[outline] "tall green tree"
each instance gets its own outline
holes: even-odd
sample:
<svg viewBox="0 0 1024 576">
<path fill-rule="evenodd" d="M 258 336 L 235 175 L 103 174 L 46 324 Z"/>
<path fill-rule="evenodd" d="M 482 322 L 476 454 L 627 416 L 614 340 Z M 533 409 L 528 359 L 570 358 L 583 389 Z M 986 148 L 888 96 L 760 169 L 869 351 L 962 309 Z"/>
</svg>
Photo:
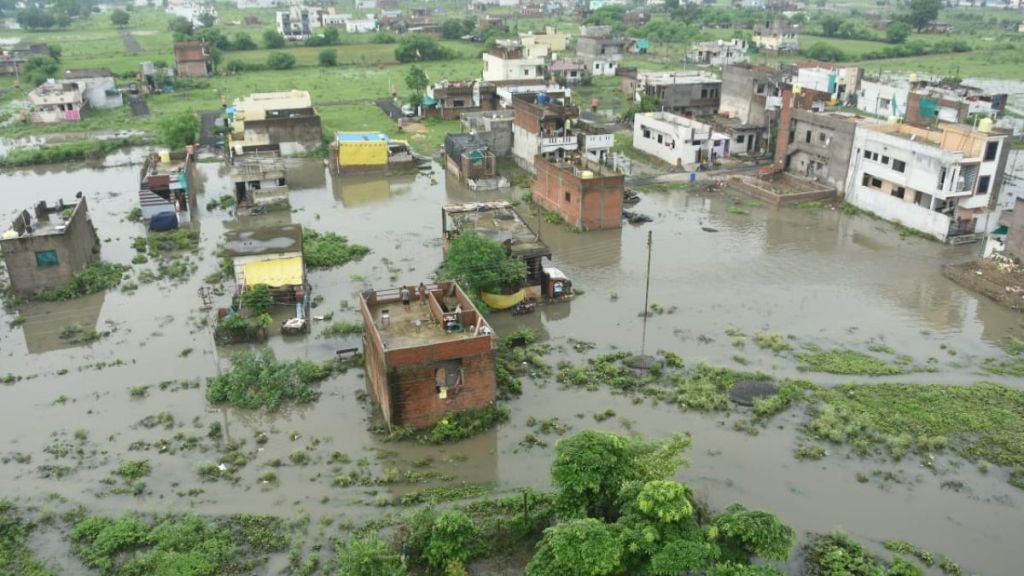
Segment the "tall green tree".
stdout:
<svg viewBox="0 0 1024 576">
<path fill-rule="evenodd" d="M 419 66 L 413 65 L 410 68 L 406 76 L 405 81 L 406 85 L 414 96 L 418 96 L 423 94 L 429 84 L 429 80 L 424 71 Z"/>
<path fill-rule="evenodd" d="M 768 512 L 757 510 L 749 510 L 740 504 L 735 504 L 727 508 L 725 512 L 715 517 L 713 524 L 717 530 L 722 547 L 728 556 L 747 563 L 751 557 L 756 556 L 771 560 L 781 561 L 788 560 L 797 536 L 791 528 L 781 523 L 775 515 Z"/>
<path fill-rule="evenodd" d="M 160 143 L 172 150 L 181 150 L 187 145 L 196 144 L 200 127 L 199 120 L 192 111 L 188 110 L 172 115 L 165 116 L 158 123 L 157 130 Z"/>
<path fill-rule="evenodd" d="M 35 56 L 27 60 L 22 66 L 20 74 L 22 79 L 27 85 L 34 86 L 38 85 L 50 78 L 54 78 L 58 71 L 58 61 L 51 57 L 41 56 Z"/>
<path fill-rule="evenodd" d="M 423 554 L 432 567 L 442 569 L 451 564 L 460 564 L 466 561 L 471 557 L 477 540 L 478 532 L 472 520 L 463 512 L 459 510 L 445 510 L 434 520 L 429 541 Z"/>
<path fill-rule="evenodd" d="M 942 0 L 910 0 L 909 7 L 910 11 L 906 18 L 908 23 L 918 32 L 920 32 L 931 23 L 937 19 Z"/>
<path fill-rule="evenodd" d="M 562 522 L 545 530 L 544 535 L 537 548 L 537 552 L 526 567 L 526 576 L 607 576 L 619 573 L 622 556 L 622 546 L 616 527 L 592 518 L 586 518 Z"/>
<path fill-rule="evenodd" d="M 526 264 L 520 259 L 510 257 L 500 243 L 471 231 L 467 231 L 459 234 L 450 244 L 442 270 L 442 275 L 445 279 L 457 281 L 467 292 L 475 295 L 482 291 L 487 292 L 501 292 L 503 287 L 518 287 L 526 277 Z"/>
<path fill-rule="evenodd" d="M 110 15 L 110 19 L 113 25 L 119 28 L 123 28 L 128 25 L 130 18 L 130 14 L 123 10 L 117 9 L 112 11 Z"/>
<path fill-rule="evenodd" d="M 886 29 L 886 38 L 889 43 L 898 44 L 903 43 L 909 36 L 912 30 L 909 24 L 901 21 L 892 21 Z"/>
<path fill-rule="evenodd" d="M 399 44 L 395 51 L 395 56 L 398 61 L 403 63 L 436 60 L 446 60 L 454 58 L 454 52 L 443 46 L 435 38 L 420 34 L 404 35 L 399 39 Z"/>
<path fill-rule="evenodd" d="M 283 36 L 275 30 L 268 29 L 263 32 L 262 36 L 265 48 L 276 49 L 283 48 L 287 42 Z"/>
<path fill-rule="evenodd" d="M 204 12 L 199 15 L 198 19 L 200 24 L 205 28 L 209 28 L 213 26 L 216 22 L 216 17 L 213 13 L 209 12 Z"/>
<path fill-rule="evenodd" d="M 174 18 L 168 23 L 168 27 L 173 34 L 175 39 L 179 41 L 191 36 L 194 30 L 192 23 L 189 19 L 179 16 Z"/>
</svg>

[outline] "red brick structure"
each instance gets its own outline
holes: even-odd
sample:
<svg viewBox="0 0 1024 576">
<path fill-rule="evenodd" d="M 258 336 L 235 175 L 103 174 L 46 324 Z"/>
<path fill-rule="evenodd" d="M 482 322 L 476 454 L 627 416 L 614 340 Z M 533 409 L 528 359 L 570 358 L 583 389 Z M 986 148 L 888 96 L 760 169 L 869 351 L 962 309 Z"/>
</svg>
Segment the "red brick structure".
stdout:
<svg viewBox="0 0 1024 576">
<path fill-rule="evenodd" d="M 364 322 L 363 348 L 369 385 L 388 426 L 407 425 L 417 428 L 431 427 L 448 413 L 487 406 L 495 401 L 496 389 L 493 331 L 463 291 L 453 281 L 429 286 L 424 297 L 418 296 L 416 287 L 409 287 L 411 302 L 409 306 L 402 305 L 401 288 L 363 292 L 359 299 Z"/>
<path fill-rule="evenodd" d="M 212 75 L 213 71 L 212 60 L 206 42 L 202 41 L 189 41 L 187 42 L 176 42 L 174 46 L 175 65 L 178 77 L 206 77 Z"/>
<path fill-rule="evenodd" d="M 533 200 L 545 209 L 558 213 L 567 223 L 583 230 L 621 228 L 624 188 L 624 175 L 613 172 L 605 166 L 581 160 L 560 162 L 546 159 L 538 154 L 533 161 L 538 174 L 531 187 Z"/>
</svg>

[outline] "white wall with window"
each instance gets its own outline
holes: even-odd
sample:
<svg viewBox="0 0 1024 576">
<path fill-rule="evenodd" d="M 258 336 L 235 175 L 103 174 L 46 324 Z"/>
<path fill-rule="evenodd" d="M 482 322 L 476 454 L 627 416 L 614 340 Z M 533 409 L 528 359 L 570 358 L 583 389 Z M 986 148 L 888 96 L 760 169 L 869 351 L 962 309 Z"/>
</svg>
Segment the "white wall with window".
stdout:
<svg viewBox="0 0 1024 576">
<path fill-rule="evenodd" d="M 680 116 L 665 112 L 635 114 L 634 124 L 633 147 L 641 151 L 650 154 L 674 166 L 691 168 L 703 162 L 728 156 L 730 149 L 730 140 L 728 136 L 713 132 L 711 126 Z"/>
</svg>

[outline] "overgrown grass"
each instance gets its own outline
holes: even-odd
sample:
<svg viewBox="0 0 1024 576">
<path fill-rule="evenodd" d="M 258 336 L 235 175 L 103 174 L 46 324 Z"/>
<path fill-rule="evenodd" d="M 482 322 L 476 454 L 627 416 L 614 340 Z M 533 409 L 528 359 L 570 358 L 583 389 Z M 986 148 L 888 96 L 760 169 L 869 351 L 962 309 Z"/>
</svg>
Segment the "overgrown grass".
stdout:
<svg viewBox="0 0 1024 576">
<path fill-rule="evenodd" d="M 1004 358 L 987 358 L 982 361 L 981 367 L 986 371 L 996 375 L 1024 377 L 1024 341 L 1011 336 L 1008 340 L 1006 348 L 1008 356 Z"/>
<path fill-rule="evenodd" d="M 19 510 L 12 502 L 5 500 L 0 500 L 0 574 L 15 576 L 53 576 L 53 572 L 35 557 L 34 552 L 29 543 L 29 538 L 35 528 L 34 524 L 22 517 Z"/>
<path fill-rule="evenodd" d="M 902 374 L 904 369 L 898 366 L 858 351 L 843 349 L 823 350 L 814 346 L 805 351 L 796 354 L 801 363 L 798 369 L 813 372 L 823 372 L 835 374 L 877 376 Z"/>
<path fill-rule="evenodd" d="M 10 151 L 4 156 L 0 158 L 0 168 L 10 168 L 46 164 L 66 163 L 100 159 L 117 150 L 142 144 L 144 140 L 137 138 L 119 138 L 121 139 L 97 140 L 92 139 L 60 144 L 49 145 L 38 148 L 15 149 Z"/>
<path fill-rule="evenodd" d="M 407 426 L 400 427 L 385 435 L 385 439 L 393 441 L 412 439 L 424 444 L 442 444 L 454 442 L 472 437 L 489 430 L 501 423 L 508 421 L 510 414 L 509 409 L 496 404 L 492 404 L 481 408 L 449 413 L 431 428 L 423 430 L 416 430 Z M 377 430 L 383 433 L 387 431 Z"/>
<path fill-rule="evenodd" d="M 325 379 L 332 374 L 334 367 L 332 362 L 320 364 L 302 360 L 278 362 L 270 349 L 259 352 L 240 352 L 232 355 L 232 369 L 208 380 L 206 397 L 212 404 L 226 404 L 245 409 L 275 411 L 286 402 L 305 404 L 315 402 L 321 393 L 312 385 Z"/>
<path fill-rule="evenodd" d="M 360 322 L 337 321 L 330 324 L 321 331 L 320 338 L 333 338 L 351 335 L 362 334 L 364 325 Z"/>
<path fill-rule="evenodd" d="M 41 291 L 33 297 L 43 301 L 50 301 L 69 300 L 117 287 L 120 283 L 127 268 L 127 266 L 99 261 L 90 264 L 81 271 L 77 273 L 63 286 L 53 289 Z"/>
<path fill-rule="evenodd" d="M 306 266 L 311 269 L 339 267 L 353 260 L 359 260 L 369 253 L 369 248 L 356 244 L 348 244 L 348 239 L 333 232 L 321 233 L 305 227 L 303 233 L 303 249 Z"/>
</svg>

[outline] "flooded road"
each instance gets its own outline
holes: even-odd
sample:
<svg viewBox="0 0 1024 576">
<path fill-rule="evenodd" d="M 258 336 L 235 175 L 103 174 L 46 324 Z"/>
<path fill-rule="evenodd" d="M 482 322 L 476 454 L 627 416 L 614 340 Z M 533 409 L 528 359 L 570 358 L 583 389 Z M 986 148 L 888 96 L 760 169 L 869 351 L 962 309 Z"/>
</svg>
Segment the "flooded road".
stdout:
<svg viewBox="0 0 1024 576">
<path fill-rule="evenodd" d="M 899 538 L 948 555 L 971 572 L 1008 576 L 1018 573 L 1015 535 L 1024 531 L 1023 496 L 998 474 L 980 475 L 969 465 L 935 474 L 908 458 L 899 464 L 829 458 L 816 464 L 794 460 L 794 414 L 754 437 L 732 430 L 730 416 L 684 413 L 669 405 L 634 404 L 604 391 L 561 390 L 555 382 L 524 382 L 524 395 L 510 402 L 512 420 L 491 433 L 454 445 L 438 447 L 381 442 L 368 431 L 370 409 L 357 398 L 365 383 L 360 369 L 325 381 L 319 402 L 270 415 L 210 408 L 200 388 L 184 382 L 206 378 L 229 366 L 229 348 L 214 349 L 198 292 L 218 264 L 213 254 L 225 231 L 254 222 L 297 223 L 322 231 L 335 231 L 373 250 L 362 262 L 309 273 L 314 293 L 325 298 L 313 314 L 334 313 L 334 320 L 357 321 L 356 294 L 364 288 L 415 285 L 431 276 L 441 260 L 441 207 L 444 203 L 518 197 L 522 190 L 480 195 L 447 180 L 442 173 L 333 180 L 319 159 L 290 159 L 291 210 L 239 222 L 226 211 L 207 211 L 205 203 L 229 190 L 228 171 L 219 163 L 200 163 L 199 229 L 202 244 L 198 270 L 187 282 L 142 284 L 133 294 L 118 290 L 70 302 L 25 305 L 0 317 L 0 374 L 23 378 L 0 388 L 0 482 L 8 497 L 37 501 L 52 493 L 100 512 L 195 510 L 203 515 L 240 512 L 337 517 L 359 522 L 401 509 L 391 504 L 403 494 L 444 481 L 494 484 L 500 493 L 526 486 L 545 488 L 556 436 L 543 437 L 549 446 L 522 447 L 528 418 L 556 417 L 574 429 L 632 430 L 655 438 L 678 432 L 692 434 L 691 465 L 679 474 L 716 508 L 736 501 L 771 510 L 799 530 L 826 531 L 839 527 L 867 541 Z M 917 238 L 902 238 L 890 224 L 829 209 L 775 209 L 720 191 L 707 196 L 677 190 L 645 193 L 635 209 L 655 218 L 647 226 L 578 234 L 523 213 L 554 252 L 552 263 L 567 273 L 583 294 L 571 302 L 543 306 L 529 316 L 492 315 L 491 323 L 499 335 L 526 325 L 559 348 L 546 360 L 584 360 L 568 343 L 572 338 L 594 342 L 595 353 L 640 348 L 647 233 L 654 232 L 650 300 L 667 311 L 648 320 L 647 351 L 671 350 L 691 363 L 699 361 L 739 368 L 735 356 L 741 352 L 750 368 L 783 377 L 805 377 L 791 360 L 748 344 L 739 351 L 725 330 L 787 334 L 797 342 L 859 349 L 879 340 L 922 365 L 933 357 L 939 372 L 902 375 L 905 381 L 969 383 L 982 379 L 977 360 L 1000 353 L 998 345 L 1008 334 L 1024 335 L 1023 319 L 941 277 L 940 265 L 976 257 L 980 245 L 952 247 Z M 143 225 L 124 218 L 136 203 L 138 165 L 106 168 L 45 168 L 0 175 L 0 221 L 9 222 L 21 209 L 84 191 L 101 240 L 103 260 L 128 264 L 133 257 L 132 238 L 146 234 Z M 324 340 L 316 323 L 308 338 L 272 337 L 268 344 L 280 358 L 329 359 L 336 349 L 358 345 L 359 337 Z M 208 431 L 215 424 L 248 455 L 237 482 L 201 482 L 196 469 L 224 458 Z M 122 460 L 148 459 L 154 470 L 141 497 L 114 493 L 110 474 Z M 60 335 L 70 323 L 104 334 L 97 342 L 76 345 Z M 857 472 L 886 471 L 899 481 L 857 482 Z M 611 407 L 619 416 L 598 424 L 591 415 Z M 336 477 L 356 477 L 363 470 L 369 480 L 342 487 Z M 945 480 L 961 480 L 967 487 L 958 493 L 941 487 Z M 290 458 L 297 451 L 307 452 L 311 462 L 299 465 Z M 851 378 L 814 375 L 815 382 L 845 382 Z M 82 446 L 80 456 L 64 455 L 66 445 Z M 227 305 L 228 296 L 218 296 L 213 305 Z M 270 471 L 277 481 L 259 480 Z"/>
</svg>

